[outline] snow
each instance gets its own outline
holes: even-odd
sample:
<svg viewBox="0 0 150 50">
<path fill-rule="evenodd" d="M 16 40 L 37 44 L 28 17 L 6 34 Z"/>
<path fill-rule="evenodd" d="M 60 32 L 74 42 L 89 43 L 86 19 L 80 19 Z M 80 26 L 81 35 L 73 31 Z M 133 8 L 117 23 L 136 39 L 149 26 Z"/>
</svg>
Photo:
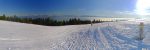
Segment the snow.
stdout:
<svg viewBox="0 0 150 50">
<path fill-rule="evenodd" d="M 114 22 L 107 22 L 94 24 L 91 26 L 90 24 L 82 25 L 76 25 L 58 26 L 45 26 L 30 24 L 21 23 L 5 21 L 0 21 L 0 50 L 143 50 L 150 50 L 150 38 L 149 34 L 150 24 L 149 22 L 145 22 L 144 32 L 145 36 L 144 40 L 142 41 L 135 40 L 135 39 L 138 35 L 139 30 L 138 28 L 139 22 L 132 21 Z"/>
</svg>

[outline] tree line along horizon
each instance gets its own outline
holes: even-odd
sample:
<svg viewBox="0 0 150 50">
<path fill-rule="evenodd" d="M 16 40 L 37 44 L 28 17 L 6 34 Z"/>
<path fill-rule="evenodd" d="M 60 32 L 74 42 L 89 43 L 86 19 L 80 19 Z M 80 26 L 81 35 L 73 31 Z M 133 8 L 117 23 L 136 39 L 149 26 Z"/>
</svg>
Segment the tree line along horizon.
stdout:
<svg viewBox="0 0 150 50">
<path fill-rule="evenodd" d="M 105 22 L 103 21 L 98 20 L 100 21 L 98 21 L 94 19 L 93 21 L 89 20 L 81 20 L 78 18 L 71 18 L 68 20 L 61 20 L 63 21 L 53 20 L 53 19 L 49 17 L 45 18 L 26 18 L 28 17 L 22 18 L 15 15 L 13 16 L 6 16 L 4 13 L 1 17 L 0 15 L 0 20 L 3 20 L 17 22 L 24 23 L 35 24 L 39 25 L 52 26 L 57 26 L 70 25 L 74 25 L 85 24 L 98 23 Z"/>
</svg>

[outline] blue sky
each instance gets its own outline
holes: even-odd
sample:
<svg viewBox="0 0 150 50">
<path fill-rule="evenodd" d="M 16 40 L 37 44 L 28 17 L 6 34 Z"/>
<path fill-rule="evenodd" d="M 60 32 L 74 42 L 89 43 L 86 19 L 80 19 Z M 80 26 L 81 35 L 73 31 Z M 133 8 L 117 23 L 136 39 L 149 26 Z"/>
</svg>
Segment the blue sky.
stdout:
<svg viewBox="0 0 150 50">
<path fill-rule="evenodd" d="M 129 13 L 134 11 L 136 7 L 135 8 L 136 2 L 136 0 L 0 0 L 0 14 L 13 15 L 41 15 L 39 14 L 44 15 L 87 15 L 104 16 L 114 16 L 125 15 Z"/>
</svg>

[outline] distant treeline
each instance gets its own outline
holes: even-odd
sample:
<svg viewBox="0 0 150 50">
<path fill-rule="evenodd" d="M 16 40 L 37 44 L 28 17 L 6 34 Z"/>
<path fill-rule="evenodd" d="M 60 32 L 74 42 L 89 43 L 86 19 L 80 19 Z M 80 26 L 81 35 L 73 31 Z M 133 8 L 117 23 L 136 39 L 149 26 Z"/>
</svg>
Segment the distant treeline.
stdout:
<svg viewBox="0 0 150 50">
<path fill-rule="evenodd" d="M 51 19 L 50 17 L 46 18 L 24 18 L 18 17 L 15 15 L 16 16 L 7 17 L 4 15 L 2 16 L 0 16 L 0 20 L 12 21 L 17 22 L 25 23 L 36 24 L 40 25 L 53 26 L 57 26 L 68 25 L 72 25 L 85 24 L 98 23 L 102 22 L 103 21 L 99 21 L 93 20 L 92 22 L 89 20 L 81 20 L 76 18 L 67 20 L 68 21 L 62 20 L 64 21 L 59 21 Z"/>
</svg>

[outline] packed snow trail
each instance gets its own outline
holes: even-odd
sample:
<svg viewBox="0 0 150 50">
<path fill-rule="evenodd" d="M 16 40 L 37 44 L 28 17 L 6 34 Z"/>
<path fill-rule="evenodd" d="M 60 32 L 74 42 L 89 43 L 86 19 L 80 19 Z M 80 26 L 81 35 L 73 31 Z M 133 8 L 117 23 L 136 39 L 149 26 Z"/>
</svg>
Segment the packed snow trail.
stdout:
<svg viewBox="0 0 150 50">
<path fill-rule="evenodd" d="M 150 23 L 147 22 L 145 25 L 145 30 L 144 32 L 146 36 L 143 41 L 138 41 L 134 39 L 137 37 L 138 31 L 138 22 L 127 22 L 129 21 L 121 22 L 109 22 L 94 24 L 91 26 L 90 24 L 84 25 L 79 25 L 61 26 L 44 26 L 29 24 L 20 23 L 4 21 L 0 21 L 0 50 L 132 50 L 145 49 L 150 50 L 149 31 L 150 27 Z"/>
</svg>

